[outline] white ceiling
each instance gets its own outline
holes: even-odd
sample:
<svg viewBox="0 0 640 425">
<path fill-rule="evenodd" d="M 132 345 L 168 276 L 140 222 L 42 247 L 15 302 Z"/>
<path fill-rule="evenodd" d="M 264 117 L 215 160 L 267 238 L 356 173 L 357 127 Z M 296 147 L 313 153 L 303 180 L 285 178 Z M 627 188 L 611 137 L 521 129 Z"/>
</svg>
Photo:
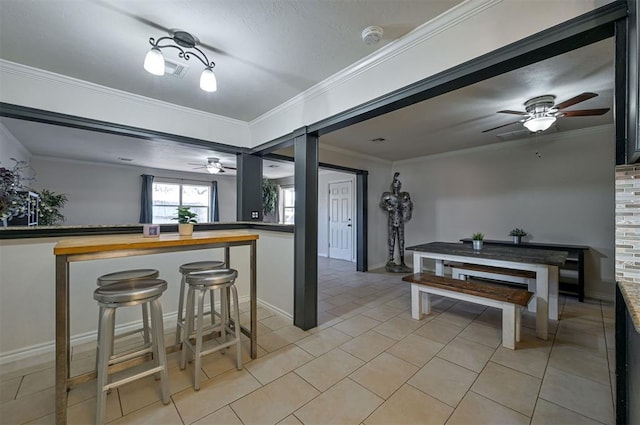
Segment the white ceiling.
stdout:
<svg viewBox="0 0 640 425">
<path fill-rule="evenodd" d="M 244 121 L 250 121 L 444 12 L 462 0 L 124 0 L 2 0 L 0 12 L 0 58 L 144 96 Z M 188 61 L 178 60 L 176 50 L 164 49 L 166 57 L 191 66 L 183 80 L 168 76 L 156 77 L 146 72 L 142 66 L 145 55 L 150 48 L 149 38 L 167 36 L 170 29 L 182 29 L 198 37 L 207 56 L 216 63 L 218 92 L 208 94 L 198 88 L 202 64 L 193 58 Z M 382 26 L 385 34 L 381 42 L 372 46 L 365 45 L 361 38 L 362 29 L 372 25 Z"/>
<path fill-rule="evenodd" d="M 524 111 L 524 102 L 531 98 L 547 94 L 556 95 L 556 103 L 560 103 L 584 92 L 595 92 L 598 96 L 570 107 L 566 111 L 583 109 L 612 108 L 614 83 L 613 64 L 614 39 L 608 39 L 510 72 L 346 128 L 321 137 L 322 143 L 393 161 L 447 152 L 529 137 L 537 137 L 519 123 L 484 133 L 482 132 L 504 124 L 517 122 L 522 116 L 496 113 L 500 110 Z M 569 131 L 612 123 L 614 114 L 611 110 L 602 116 L 559 118 L 553 126 L 542 134 Z M 385 142 L 370 142 L 377 138 L 385 138 Z"/>
<path fill-rule="evenodd" d="M 246 121 L 257 117 L 457 4 L 461 0 L 306 0 L 302 1 L 268 0 L 239 1 L 235 0 L 194 1 L 178 0 L 83 0 L 0 0 L 0 58 L 144 96 Z M 322 143 L 388 160 L 398 160 L 501 142 L 505 139 L 528 137 L 520 123 L 483 134 L 483 130 L 518 120 L 518 116 L 495 113 L 501 109 L 524 110 L 523 103 L 535 95 L 554 94 L 558 103 L 586 91 L 598 93 L 598 97 L 576 105 L 568 109 L 611 108 L 613 95 L 613 40 L 607 40 L 482 82 L 323 136 Z M 193 172 L 191 163 L 205 163 L 208 157 L 219 157 L 224 165 L 235 166 L 234 155 L 153 140 L 135 139 L 3 118 L 0 122 L 36 156 L 65 158 L 106 163 L 124 163 L 119 158 L 131 158 L 134 165 Z M 184 29 L 199 37 L 207 53 L 215 63 L 219 90 L 214 93 L 206 93 L 197 88 L 201 64 L 194 59 L 186 63 L 191 66 L 183 80 L 168 76 L 154 77 L 142 68 L 143 57 L 149 48 L 148 38 L 164 36 L 168 28 Z M 561 117 L 551 131 L 564 131 L 611 123 L 614 115 L 610 112 L 600 117 Z M 370 47 L 362 43 L 360 33 L 368 25 L 382 25 L 386 35 L 380 44 Z M 265 163 L 265 172 L 292 173 L 284 167 L 271 168 Z M 373 143 L 368 140 L 384 137 L 385 142 Z"/>
</svg>

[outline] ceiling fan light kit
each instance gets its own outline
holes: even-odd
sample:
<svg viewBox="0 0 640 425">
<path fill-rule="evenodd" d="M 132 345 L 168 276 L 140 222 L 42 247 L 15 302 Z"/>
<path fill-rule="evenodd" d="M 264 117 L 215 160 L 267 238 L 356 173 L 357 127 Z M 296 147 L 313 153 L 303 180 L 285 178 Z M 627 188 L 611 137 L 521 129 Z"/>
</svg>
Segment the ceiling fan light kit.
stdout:
<svg viewBox="0 0 640 425">
<path fill-rule="evenodd" d="M 205 91 L 214 93 L 217 89 L 217 81 L 213 70 L 215 63 L 209 60 L 204 52 L 196 46 L 200 42 L 196 37 L 185 31 L 176 30 L 169 36 L 161 37 L 156 40 L 152 37 L 148 40 L 152 47 L 145 57 L 144 64 L 144 69 L 152 74 L 160 76 L 164 75 L 165 69 L 165 62 L 161 49 L 172 48 L 178 50 L 178 57 L 185 60 L 189 60 L 192 56 L 198 59 L 205 67 L 200 78 L 200 88 Z M 159 44 L 162 42 L 171 42 L 174 44 Z"/>
<path fill-rule="evenodd" d="M 549 116 L 543 115 L 536 117 L 532 118 L 524 122 L 523 125 L 530 131 L 535 133 L 544 131 L 548 129 L 556 120 L 556 116 Z"/>
<path fill-rule="evenodd" d="M 557 118 L 566 117 L 591 116 L 605 115 L 611 108 L 588 109 L 580 110 L 563 111 L 564 109 L 597 96 L 597 93 L 586 92 L 555 105 L 555 95 L 545 95 L 532 98 L 523 103 L 526 111 L 502 110 L 497 113 L 502 113 L 525 116 L 518 121 L 505 124 L 483 131 L 484 133 L 515 124 L 522 123 L 530 132 L 537 133 L 547 130 L 556 122 Z"/>
<path fill-rule="evenodd" d="M 197 165 L 199 166 L 193 169 L 206 169 L 207 173 L 214 174 L 225 173 L 225 169 L 235 170 L 236 168 L 228 166 L 224 166 L 220 161 L 219 158 L 213 157 L 208 157 L 206 164 L 190 163 L 188 164 L 193 165 Z"/>
</svg>

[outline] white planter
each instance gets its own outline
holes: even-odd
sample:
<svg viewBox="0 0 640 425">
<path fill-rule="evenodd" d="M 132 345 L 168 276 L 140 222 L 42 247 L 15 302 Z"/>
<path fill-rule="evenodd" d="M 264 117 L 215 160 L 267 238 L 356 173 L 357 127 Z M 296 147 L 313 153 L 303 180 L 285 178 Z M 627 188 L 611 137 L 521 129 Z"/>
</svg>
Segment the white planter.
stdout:
<svg viewBox="0 0 640 425">
<path fill-rule="evenodd" d="M 179 223 L 178 227 L 179 233 L 182 236 L 191 236 L 193 233 L 193 223 Z"/>
<path fill-rule="evenodd" d="M 483 241 L 481 240 L 473 240 L 473 249 L 476 250 L 481 250 L 483 246 Z"/>
</svg>

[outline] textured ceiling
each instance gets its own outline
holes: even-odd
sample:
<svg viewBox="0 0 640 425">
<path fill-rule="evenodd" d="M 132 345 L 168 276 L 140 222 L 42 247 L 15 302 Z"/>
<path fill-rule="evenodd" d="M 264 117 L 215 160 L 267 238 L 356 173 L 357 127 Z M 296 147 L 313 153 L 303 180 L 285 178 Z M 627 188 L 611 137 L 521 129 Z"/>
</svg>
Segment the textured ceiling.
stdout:
<svg viewBox="0 0 640 425">
<path fill-rule="evenodd" d="M 517 139 L 536 137 L 518 123 L 485 133 L 483 131 L 505 124 L 518 122 L 521 116 L 495 113 L 500 110 L 524 111 L 524 101 L 534 97 L 549 94 L 556 96 L 556 104 L 585 92 L 595 92 L 598 96 L 570 107 L 566 110 L 601 108 L 612 108 L 609 112 L 601 116 L 559 118 L 553 126 L 543 134 L 569 131 L 613 123 L 613 100 L 614 78 L 613 72 L 614 44 L 613 39 L 606 39 L 599 42 L 501 75 L 346 128 L 326 135 L 321 138 L 322 143 L 376 157 L 394 161 L 470 148 Z M 370 142 L 383 137 L 384 142 Z"/>
<path fill-rule="evenodd" d="M 451 8 L 462 0 L 186 0 L 1 0 L 0 19 L 0 58 L 120 90 L 244 121 L 250 121 Z M 163 50 L 166 57 L 190 66 L 183 80 L 170 76 L 157 77 L 146 72 L 142 66 L 146 52 L 150 49 L 148 38 L 167 36 L 170 29 L 182 29 L 198 37 L 209 59 L 216 62 L 217 92 L 208 94 L 198 88 L 202 64 L 193 58 L 187 62 L 177 59 L 177 51 Z M 371 47 L 361 41 L 361 30 L 371 25 L 384 27 L 384 39 Z"/>
<path fill-rule="evenodd" d="M 12 61 L 125 91 L 241 120 L 251 120 L 367 55 L 460 2 L 456 0 L 310 0 L 298 1 L 264 0 L 245 1 L 229 0 L 199 1 L 171 0 L 144 1 L 60 0 L 0 0 L 0 57 Z M 529 136 L 520 123 L 487 133 L 481 131 L 518 120 L 518 116 L 495 113 L 501 109 L 523 110 L 523 103 L 529 98 L 545 94 L 554 94 L 558 103 L 586 91 L 598 93 L 597 97 L 569 109 L 613 108 L 613 41 L 609 39 L 493 78 L 323 136 L 320 143 L 392 161 L 480 146 Z M 65 158 L 108 163 L 123 163 L 118 158 L 132 158 L 135 165 L 172 170 L 193 171 L 192 163 L 205 163 L 207 157 L 219 157 L 225 165 L 234 166 L 234 156 L 200 148 L 170 145 L 165 142 L 118 137 L 2 118 L 2 123 L 36 156 Z M 164 36 L 169 28 L 182 28 L 198 36 L 215 63 L 219 89 L 216 93 L 206 93 L 198 89 L 199 63 L 193 61 L 184 79 L 151 76 L 141 66 L 149 46 L 147 38 Z M 548 132 L 572 130 L 611 123 L 614 115 L 610 112 L 600 117 L 560 118 Z M 374 23 L 385 29 L 385 38 L 377 46 L 366 46 L 360 39 L 361 29 Z M 283 166 L 268 170 L 278 175 L 292 171 Z M 377 138 L 385 138 L 380 144 L 369 141 Z"/>
</svg>

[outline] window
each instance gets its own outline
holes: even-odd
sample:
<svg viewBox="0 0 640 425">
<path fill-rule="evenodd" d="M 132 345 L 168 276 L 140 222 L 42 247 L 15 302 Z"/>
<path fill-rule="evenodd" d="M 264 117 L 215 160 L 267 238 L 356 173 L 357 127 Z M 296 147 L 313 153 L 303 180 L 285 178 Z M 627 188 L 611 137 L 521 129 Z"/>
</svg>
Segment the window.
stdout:
<svg viewBox="0 0 640 425">
<path fill-rule="evenodd" d="M 281 200 L 281 222 L 284 224 L 294 224 L 295 202 L 295 191 L 293 186 L 281 188 L 280 198 Z"/>
<path fill-rule="evenodd" d="M 180 206 L 190 206 L 192 211 L 196 213 L 198 222 L 206 222 L 210 221 L 211 200 L 211 188 L 209 184 L 187 183 L 164 181 L 156 179 L 153 184 L 153 218 L 152 222 L 156 224 L 167 223 L 175 223 L 176 221 L 171 219 L 177 215 L 176 209 Z"/>
</svg>

